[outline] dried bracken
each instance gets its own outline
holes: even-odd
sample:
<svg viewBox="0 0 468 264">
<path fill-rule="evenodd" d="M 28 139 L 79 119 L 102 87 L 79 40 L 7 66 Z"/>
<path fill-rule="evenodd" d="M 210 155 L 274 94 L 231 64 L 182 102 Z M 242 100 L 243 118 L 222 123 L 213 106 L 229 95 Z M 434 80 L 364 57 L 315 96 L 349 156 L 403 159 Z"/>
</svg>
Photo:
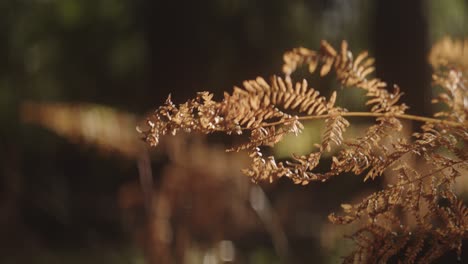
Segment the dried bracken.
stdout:
<svg viewBox="0 0 468 264">
<path fill-rule="evenodd" d="M 386 173 L 392 175 L 394 184 L 386 186 L 355 205 L 343 204 L 344 215 L 338 216 L 331 214 L 329 218 L 333 223 L 342 224 L 360 222 L 363 226 L 350 237 L 356 242 L 356 250 L 345 259 L 345 263 L 379 263 L 404 256 L 403 261 L 426 263 L 439 257 L 448 251 L 455 250 L 460 254 L 462 240 L 468 237 L 468 210 L 453 190 L 458 176 L 465 176 L 468 165 L 468 123 L 466 119 L 468 108 L 466 69 L 466 44 L 444 40 L 447 44 L 438 44 L 430 55 L 434 68 L 434 84 L 443 88 L 443 92 L 433 102 L 445 104 L 445 109 L 430 117 L 417 116 L 405 113 L 408 107 L 399 101 L 402 95 L 398 86 L 389 91 L 386 83 L 369 75 L 374 71 L 373 60 L 366 51 L 359 53 L 355 59 L 344 40 L 339 51 L 323 40 L 318 51 L 298 47 L 284 54 L 283 77 L 273 76 L 269 82 L 260 77 L 254 80 L 244 82 L 243 88 L 235 87 L 232 94 L 225 93 L 222 101 L 212 101 L 213 95 L 206 92 L 199 93 L 196 98 L 178 106 L 174 105 L 169 97 L 166 104 L 147 117 L 147 128 L 138 128 L 145 140 L 155 147 L 163 134 L 175 134 L 179 131 L 208 133 L 220 132 L 228 134 L 249 134 L 249 141 L 228 150 L 247 151 L 252 161 L 250 167 L 242 171 L 255 182 L 265 180 L 272 181 L 281 177 L 288 177 L 295 183 L 304 185 L 314 181 L 324 181 L 346 172 L 361 176 L 365 180 L 374 179 Z M 355 88 L 364 90 L 367 97 L 366 105 L 370 108 L 368 112 L 353 112 L 335 105 L 337 93 L 333 92 L 329 99 L 322 96 L 304 80 L 295 83 L 292 76 L 300 66 L 307 66 L 311 74 L 318 70 L 320 76 L 325 76 L 333 73 L 344 89 Z M 289 161 L 277 161 L 274 156 L 264 155 L 264 148 L 274 146 L 287 133 L 299 134 L 304 128 L 302 122 L 314 119 L 325 120 L 325 129 L 321 142 L 317 142 L 315 151 L 306 155 L 298 156 L 293 154 Z M 350 125 L 347 117 L 372 117 L 377 120 L 360 138 L 344 139 L 345 129 Z M 324 152 L 335 149 L 329 171 L 321 172 L 315 170 Z M 402 120 L 410 120 L 423 123 L 411 138 L 404 137 Z M 443 52 L 444 47 L 454 44 L 459 56 L 447 55 Z M 409 157 L 418 157 L 422 164 L 417 168 L 404 161 Z"/>
<path fill-rule="evenodd" d="M 133 128 L 137 123 L 137 117 L 132 114 L 114 109 L 103 105 L 80 103 L 82 104 L 58 103 L 42 103 L 27 101 L 22 103 L 21 108 L 21 118 L 23 122 L 39 125 L 50 130 L 67 139 L 75 143 L 85 143 L 91 145 L 95 145 L 100 151 L 117 153 L 122 156 L 129 159 L 134 159 L 139 157 L 144 147 L 135 137 Z"/>
<path fill-rule="evenodd" d="M 166 139 L 160 146 L 159 156 L 166 156 L 169 161 L 164 168 L 157 185 L 153 185 L 151 172 L 150 157 L 145 155 L 146 146 L 135 135 L 136 116 L 130 113 L 117 110 L 111 107 L 96 104 L 40 103 L 27 101 L 22 104 L 22 120 L 50 130 L 62 137 L 80 145 L 89 145 L 106 154 L 110 152 L 119 154 L 120 158 L 131 160 L 137 160 L 140 174 L 140 183 L 132 181 L 121 186 L 119 193 L 119 203 L 125 224 L 145 251 L 147 259 L 152 263 L 181 263 L 186 259 L 190 250 L 197 246 L 204 249 L 222 246 L 222 239 L 229 239 L 234 251 L 238 237 L 260 230 L 269 234 L 277 254 L 284 258 L 288 252 L 288 244 L 287 239 L 265 194 L 260 187 L 252 184 L 235 169 L 248 163 L 248 158 L 239 153 L 235 156 L 225 153 L 223 147 L 209 145 L 202 135 L 193 135 L 189 138 L 183 135 Z M 147 214 L 139 213 L 142 208 L 146 208 Z"/>
<path fill-rule="evenodd" d="M 451 65 L 465 71 L 465 74 L 468 69 L 468 39 L 462 40 L 454 40 L 448 37 L 444 37 L 444 38 L 437 42 L 432 48 L 429 56 L 429 60 L 432 66 L 438 68 Z"/>
<path fill-rule="evenodd" d="M 250 233 L 254 230 L 258 232 L 264 228 L 268 231 L 278 255 L 284 257 L 287 253 L 287 241 L 282 229 L 275 221 L 275 215 L 264 192 L 257 186 L 252 184 L 235 169 L 249 161 L 241 154 L 228 156 L 220 146 L 208 145 L 200 135 L 190 138 L 178 136 L 164 141 L 163 148 L 170 161 L 161 174 L 161 180 L 154 191 L 152 213 L 147 223 L 147 229 L 142 229 L 138 224 L 133 228 L 140 229 L 139 234 L 146 239 L 147 252 L 152 263 L 182 263 L 188 259 L 189 251 L 197 247 L 205 249 L 217 247 L 221 241 L 227 239 L 235 246 L 239 238 Z M 263 206 L 254 206 L 261 198 Z"/>
</svg>

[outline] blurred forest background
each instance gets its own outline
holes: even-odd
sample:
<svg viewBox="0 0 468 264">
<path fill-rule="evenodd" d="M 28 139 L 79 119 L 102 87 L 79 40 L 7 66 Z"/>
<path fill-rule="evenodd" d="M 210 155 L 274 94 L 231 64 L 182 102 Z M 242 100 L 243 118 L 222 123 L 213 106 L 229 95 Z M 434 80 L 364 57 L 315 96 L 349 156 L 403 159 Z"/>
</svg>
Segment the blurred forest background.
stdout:
<svg viewBox="0 0 468 264">
<path fill-rule="evenodd" d="M 206 90 L 220 94 L 247 79 L 280 73 L 283 51 L 299 46 L 317 49 L 321 38 L 337 44 L 343 39 L 348 40 L 353 51 L 368 50 L 376 59 L 378 76 L 390 83 L 398 83 L 406 94 L 404 99 L 413 114 L 430 114 L 430 69 L 427 58 L 431 45 L 445 35 L 462 38 L 468 35 L 468 1 L 415 0 L 411 1 L 329 0 L 223 0 L 189 1 L 111 0 L 2 0 L 0 4 L 0 159 L 0 263 L 335 263 L 346 253 L 347 245 L 342 236 L 347 230 L 327 224 L 326 216 L 343 202 L 359 198 L 360 193 L 378 186 L 379 182 L 362 184 L 360 178 L 346 177 L 321 185 L 295 186 L 287 180 L 269 185 L 255 186 L 239 172 L 246 160 L 241 156 L 223 153 L 224 138 L 178 137 L 147 153 L 134 128 L 142 116 L 161 104 L 170 92 L 174 102 L 184 102 L 198 91 Z M 314 127 L 293 142 L 286 141 L 275 149 L 276 154 L 305 151 L 321 133 Z M 338 84 L 325 80 L 314 80 L 313 86 L 325 94 Z M 358 96 L 351 94 L 342 105 L 352 108 L 362 104 Z M 149 176 L 142 185 L 139 175 Z"/>
</svg>

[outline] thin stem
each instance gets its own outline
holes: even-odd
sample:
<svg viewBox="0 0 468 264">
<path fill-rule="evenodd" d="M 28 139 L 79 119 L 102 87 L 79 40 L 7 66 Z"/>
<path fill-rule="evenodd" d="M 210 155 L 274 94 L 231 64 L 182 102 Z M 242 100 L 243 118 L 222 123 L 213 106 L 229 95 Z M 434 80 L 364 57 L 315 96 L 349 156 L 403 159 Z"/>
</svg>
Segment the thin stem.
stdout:
<svg viewBox="0 0 468 264">
<path fill-rule="evenodd" d="M 393 114 L 385 113 L 363 112 L 344 112 L 339 115 L 346 117 L 383 117 L 387 116 L 392 117 L 409 120 L 424 122 L 433 123 L 437 123 L 446 124 L 452 126 L 462 126 L 465 124 L 451 121 L 443 120 L 432 118 L 414 115 L 406 114 Z M 299 120 L 310 120 L 323 119 L 327 118 L 331 116 L 330 114 L 326 114 L 322 115 L 318 115 L 300 116 L 296 118 Z M 269 126 L 273 126 L 285 123 L 284 119 L 279 121 L 270 123 L 264 125 L 264 127 Z"/>
</svg>

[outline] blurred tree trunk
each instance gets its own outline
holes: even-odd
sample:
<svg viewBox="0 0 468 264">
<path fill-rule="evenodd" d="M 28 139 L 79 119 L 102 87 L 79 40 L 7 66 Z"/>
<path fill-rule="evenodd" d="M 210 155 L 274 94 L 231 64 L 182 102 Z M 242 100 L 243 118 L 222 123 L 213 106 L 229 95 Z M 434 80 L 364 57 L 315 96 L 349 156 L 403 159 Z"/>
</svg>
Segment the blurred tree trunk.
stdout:
<svg viewBox="0 0 468 264">
<path fill-rule="evenodd" d="M 395 84 L 399 85 L 406 95 L 401 100 L 411 107 L 409 112 L 426 115 L 430 113 L 430 98 L 431 94 L 430 85 L 430 69 L 427 61 L 427 57 L 429 52 L 428 33 L 428 27 L 425 14 L 425 1 L 421 0 L 414 0 L 410 1 L 400 0 L 393 0 L 391 1 L 381 0 L 376 2 L 375 22 L 374 27 L 376 67 L 378 77 L 384 80 L 391 87 Z"/>
</svg>

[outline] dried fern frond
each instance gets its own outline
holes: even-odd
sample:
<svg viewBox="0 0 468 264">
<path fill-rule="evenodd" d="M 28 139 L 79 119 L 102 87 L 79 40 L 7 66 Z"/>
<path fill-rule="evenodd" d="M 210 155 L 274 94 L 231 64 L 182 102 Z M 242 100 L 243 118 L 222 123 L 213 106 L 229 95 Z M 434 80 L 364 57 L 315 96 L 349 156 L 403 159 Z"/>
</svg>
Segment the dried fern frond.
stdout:
<svg viewBox="0 0 468 264">
<path fill-rule="evenodd" d="M 314 89 L 310 88 L 305 80 L 293 84 L 290 77 L 282 78 L 273 76 L 269 84 L 262 78 L 244 82 L 244 90 L 235 86 L 233 94 L 225 93 L 224 98 L 221 102 L 216 102 L 211 99 L 212 95 L 205 92 L 199 93 L 196 98 L 176 107 L 168 98 L 165 105 L 161 107 L 151 116 L 147 120 L 148 130 L 142 131 L 147 142 L 154 146 L 159 142 L 160 136 L 170 133 L 174 134 L 180 130 L 206 133 L 221 132 L 242 134 L 246 131 L 250 132 L 250 140 L 244 144 L 230 149 L 238 151 L 248 149 L 253 160 L 253 169 L 244 171 L 255 180 L 259 180 L 273 177 L 265 177 L 264 172 L 276 177 L 291 176 L 299 169 L 304 172 L 301 183 L 318 178 L 306 172 L 314 167 L 309 164 L 300 168 L 296 165 L 279 163 L 277 167 L 273 157 L 268 157 L 269 163 L 265 162 L 258 147 L 263 146 L 273 146 L 286 133 L 299 133 L 304 127 L 297 117 L 290 113 L 302 113 L 313 116 L 329 116 L 331 124 L 324 138 L 323 147 L 328 148 L 328 142 L 342 143 L 342 134 L 348 123 L 341 115 L 342 110 L 334 107 L 336 93 L 328 101 Z M 264 171 L 268 166 L 269 170 Z"/>
<path fill-rule="evenodd" d="M 158 143 L 160 136 L 170 133 L 175 134 L 178 130 L 197 131 L 204 133 L 223 132 L 230 134 L 234 132 L 240 134 L 250 132 L 250 141 L 230 150 L 248 150 L 253 160 L 252 170 L 244 170 L 255 180 L 271 178 L 264 175 L 268 174 L 277 177 L 287 176 L 293 178 L 295 182 L 305 184 L 312 180 L 324 180 L 343 171 L 340 167 L 326 174 L 311 173 L 315 161 L 304 166 L 304 162 L 294 163 L 277 163 L 271 156 L 264 160 L 258 146 L 273 146 L 286 133 L 299 133 L 302 128 L 301 119 L 325 119 L 326 127 L 320 147 L 315 157 L 320 158 L 320 153 L 331 148 L 331 142 L 340 147 L 343 142 L 343 133 L 349 124 L 344 116 L 353 114 L 347 113 L 347 110 L 334 106 L 337 95 L 335 91 L 328 101 L 314 89 L 308 87 L 307 81 L 294 83 L 289 74 L 301 64 L 308 64 L 311 72 L 318 66 L 322 66 L 321 75 L 326 75 L 333 69 L 336 73 L 338 79 L 344 86 L 355 86 L 366 90 L 370 98 L 367 104 L 371 105 L 371 112 L 364 115 L 376 115 L 383 119 L 391 118 L 395 115 L 403 114 L 407 106 L 398 103 L 401 93 L 397 90 L 393 93 L 386 92 L 386 84 L 377 79 L 366 79 L 372 71 L 373 59 L 367 58 L 367 53 L 362 53 L 354 60 L 351 53 L 347 49 L 347 43 L 343 41 L 341 53 L 336 52 L 327 42 L 322 42 L 322 49 L 317 52 L 301 48 L 286 53 L 284 70 L 287 74 L 285 78 L 274 76 L 268 84 L 261 76 L 255 80 L 245 81 L 242 88 L 235 87 L 232 94 L 225 93 L 223 101 L 219 102 L 212 101 L 212 95 L 206 92 L 199 93 L 197 97 L 177 107 L 168 99 L 165 105 L 161 107 L 151 116 L 147 120 L 148 129 L 141 131 L 147 142 L 154 146 Z M 268 167 L 267 172 L 262 171 Z M 273 164 L 270 168 L 267 164 Z"/>
<path fill-rule="evenodd" d="M 444 92 L 440 93 L 437 97 L 432 100 L 433 103 L 443 103 L 448 109 L 448 111 L 441 111 L 434 114 L 435 117 L 441 117 L 452 121 L 464 123 L 467 123 L 468 107 L 468 100 L 467 95 L 468 83 L 467 79 L 463 77 L 463 73 L 457 69 L 451 69 L 449 70 L 441 70 L 433 75 L 433 81 L 435 85 L 443 88 Z"/>
<path fill-rule="evenodd" d="M 148 245 L 148 252 L 154 256 L 153 260 L 159 263 L 179 263 L 184 262 L 190 249 L 197 246 L 204 247 L 215 247 L 222 239 L 230 239 L 235 243 L 239 237 L 262 229 L 261 226 L 266 226 L 273 243 L 281 256 L 287 253 L 287 241 L 280 226 L 274 223 L 276 215 L 268 208 L 269 200 L 258 186 L 253 185 L 234 168 L 247 164 L 248 159 L 239 154 L 225 153 L 222 147 L 209 145 L 202 136 L 198 135 L 190 139 L 178 135 L 175 140 L 164 141 L 164 151 L 169 157 L 170 162 L 164 169 L 161 175 L 161 180 L 154 192 L 154 212 L 148 222 L 148 228 L 136 231 L 151 242 L 145 241 Z M 260 198 L 265 206 L 258 208 L 252 205 Z M 190 201 L 190 207 L 186 206 Z M 203 233 L 203 239 L 199 238 Z M 256 196 L 252 197 L 254 191 Z"/>
<path fill-rule="evenodd" d="M 434 68 L 447 67 L 455 66 L 466 73 L 467 73 L 468 69 L 468 39 L 460 40 L 455 40 L 449 37 L 444 37 L 432 46 L 429 56 L 429 61 Z"/>
<path fill-rule="evenodd" d="M 51 130 L 61 136 L 75 142 L 84 143 L 97 146 L 100 151 L 117 153 L 127 158 L 134 159 L 139 156 L 143 147 L 135 137 L 135 131 L 131 128 L 137 125 L 137 116 L 105 106 L 93 104 L 43 103 L 29 102 L 24 102 L 21 106 L 21 117 L 23 122 L 39 125 Z"/>
<path fill-rule="evenodd" d="M 397 86 L 393 94 L 386 90 L 387 84 L 376 78 L 369 78 L 369 76 L 374 70 L 373 64 L 375 59 L 368 57 L 368 51 L 361 52 L 354 60 L 352 53 L 348 49 L 348 45 L 346 41 L 342 41 L 341 49 L 338 53 L 327 41 L 322 41 L 321 48 L 319 52 L 312 51 L 304 48 L 293 49 L 285 54 L 285 64 L 282 71 L 288 76 L 292 74 L 298 67 L 304 64 L 308 65 L 310 73 L 314 73 L 316 69 L 321 65 L 320 76 L 324 76 L 330 73 L 332 68 L 335 70 L 337 79 L 345 87 L 356 87 L 365 90 L 369 98 L 365 105 L 372 105 L 371 111 L 376 113 L 391 112 L 395 114 L 402 114 L 408 108 L 403 104 L 397 104 L 402 95 Z"/>
<path fill-rule="evenodd" d="M 269 83 L 260 77 L 254 80 L 244 82 L 244 88 L 235 87 L 232 94 L 225 93 L 222 101 L 212 101 L 212 95 L 206 92 L 199 93 L 197 97 L 177 107 L 169 100 L 147 119 L 148 129 L 139 129 L 145 140 L 151 145 L 157 145 L 160 136 L 170 133 L 174 134 L 181 130 L 208 133 L 221 132 L 226 133 L 249 134 L 249 141 L 228 150 L 246 151 L 251 159 L 251 166 L 241 171 L 255 181 L 266 180 L 270 182 L 281 177 L 288 177 L 295 183 L 304 185 L 314 181 L 325 181 L 346 171 L 361 176 L 364 180 L 373 179 L 393 170 L 394 184 L 368 196 L 360 203 L 353 205 L 343 204 L 344 216 L 329 215 L 330 220 L 338 225 L 363 221 L 367 223 L 351 237 L 358 247 L 344 262 L 371 263 L 384 262 L 396 256 L 405 255 L 410 263 L 430 261 L 450 250 L 459 250 L 463 239 L 467 238 L 466 209 L 454 192 L 455 179 L 463 175 L 468 167 L 467 83 L 462 70 L 453 64 L 448 69 L 446 64 L 436 63 L 434 82 L 446 91 L 434 100 L 448 105 L 448 110 L 437 113 L 433 118 L 406 114 L 408 107 L 400 101 L 402 94 L 398 86 L 389 91 L 385 82 L 371 76 L 374 61 L 365 50 L 354 57 L 344 40 L 339 51 L 323 40 L 320 49 L 316 51 L 298 47 L 284 54 L 283 77 L 273 76 Z M 335 105 L 337 92 L 333 92 L 328 100 L 310 87 L 305 80 L 295 83 L 292 79 L 293 72 L 300 66 L 307 66 L 311 74 L 319 70 L 320 77 L 333 73 L 344 88 L 357 88 L 366 91 L 368 112 L 353 112 Z M 262 148 L 274 146 L 287 133 L 300 133 L 304 127 L 301 122 L 315 119 L 324 120 L 325 128 L 321 141 L 314 145 L 316 151 L 300 156 L 292 154 L 289 160 L 277 161 L 274 156 L 266 156 Z M 345 140 L 343 135 L 350 124 L 346 117 L 373 117 L 377 122 L 368 128 L 362 137 Z M 328 171 L 319 172 L 315 170 L 324 152 L 339 147 L 339 152 L 332 157 L 332 165 Z M 420 130 L 408 138 L 402 132 L 403 120 L 422 122 Z M 406 164 L 405 160 L 412 156 L 421 159 L 423 171 Z M 415 220 L 414 224 L 407 222 L 401 214 Z M 439 201 L 446 201 L 448 205 L 442 208 Z"/>
<path fill-rule="evenodd" d="M 434 117 L 440 117 L 457 122 L 466 123 L 466 117 L 468 113 L 468 96 L 467 98 L 468 81 L 466 77 L 468 74 L 468 39 L 462 40 L 455 40 L 445 37 L 434 45 L 431 50 L 429 60 L 434 70 L 433 79 L 434 85 L 441 87 L 443 92 L 433 99 L 433 103 L 442 103 L 449 109 L 446 111 L 442 111 L 435 113 Z"/>
<path fill-rule="evenodd" d="M 323 136 L 322 145 L 322 149 L 329 151 L 331 150 L 331 143 L 335 143 L 339 147 L 343 142 L 343 133 L 350 124 L 340 113 L 343 110 L 336 108 L 328 114 L 331 116 L 325 119 L 325 124 L 326 128 Z M 336 93 L 332 94 L 336 96 Z"/>
<path fill-rule="evenodd" d="M 353 172 L 354 174 L 359 175 L 370 168 L 364 179 L 365 180 L 374 178 L 381 175 L 386 168 L 382 154 L 386 154 L 386 150 L 382 142 L 386 138 L 391 136 L 392 133 L 399 132 L 402 130 L 402 124 L 397 118 L 379 118 L 378 123 L 369 127 L 363 136 L 345 144 L 350 147 L 341 150 L 337 156 L 333 157 L 332 169 L 342 172 Z"/>
</svg>

